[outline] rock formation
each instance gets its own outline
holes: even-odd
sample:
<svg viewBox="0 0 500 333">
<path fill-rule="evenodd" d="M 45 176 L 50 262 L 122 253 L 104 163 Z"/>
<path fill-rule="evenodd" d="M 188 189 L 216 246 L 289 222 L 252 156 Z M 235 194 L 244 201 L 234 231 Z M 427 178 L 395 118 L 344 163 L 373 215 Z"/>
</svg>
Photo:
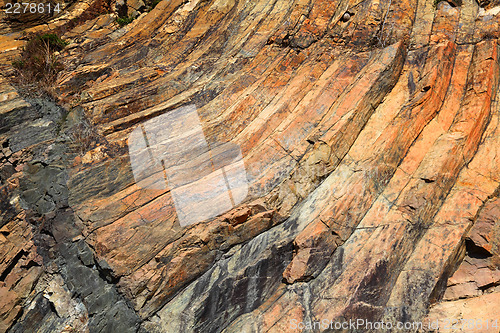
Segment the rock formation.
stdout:
<svg viewBox="0 0 500 333">
<path fill-rule="evenodd" d="M 0 21 L 0 332 L 378 332 L 377 327 L 341 325 L 350 322 L 378 323 L 407 324 L 406 332 L 448 331 L 445 326 L 455 323 L 453 332 L 500 332 L 500 138 L 499 69 L 500 5 L 499 1 L 367 0 L 210 0 L 116 1 L 94 0 L 61 2 L 62 12 L 52 15 L 7 15 L 3 0 Z M 51 86 L 21 81 L 18 62 L 31 35 L 58 34 L 68 45 L 53 55 L 63 66 Z"/>
</svg>

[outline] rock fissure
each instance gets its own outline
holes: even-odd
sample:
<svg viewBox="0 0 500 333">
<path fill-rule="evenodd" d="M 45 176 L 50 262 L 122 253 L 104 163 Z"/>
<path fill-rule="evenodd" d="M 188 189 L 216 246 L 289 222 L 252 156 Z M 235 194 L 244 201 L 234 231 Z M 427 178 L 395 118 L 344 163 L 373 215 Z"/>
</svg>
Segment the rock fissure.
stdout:
<svg viewBox="0 0 500 333">
<path fill-rule="evenodd" d="M 32 331 L 35 320 L 41 333 L 68 327 L 81 332 L 287 332 L 292 319 L 299 321 L 354 319 L 417 321 L 439 318 L 496 317 L 485 304 L 498 304 L 499 280 L 498 234 L 499 144 L 497 44 L 499 14 L 494 1 L 439 3 L 434 8 L 429 1 L 309 1 L 193 1 L 100 3 L 94 0 L 67 7 L 66 21 L 57 16 L 22 28 L 0 15 L 0 59 L 9 65 L 25 43 L 20 33 L 56 29 L 70 44 L 57 55 L 64 66 L 51 93 L 70 113 L 16 92 L 22 88 L 4 79 L 17 70 L 6 64 L 0 80 L 0 281 L 0 331 Z M 207 142 L 229 142 L 240 147 L 249 195 L 229 211 L 185 228 L 181 227 L 173 196 L 176 191 L 143 188 L 136 184 L 128 153 L 128 137 L 136 126 L 194 103 Z M 78 145 L 66 134 L 77 123 L 97 127 L 81 138 L 88 144 Z M 132 13 L 135 20 L 121 29 L 115 21 L 116 14 Z M 72 107 L 82 107 L 89 120 L 83 124 Z M 193 149 L 182 161 L 198 157 Z"/>
</svg>

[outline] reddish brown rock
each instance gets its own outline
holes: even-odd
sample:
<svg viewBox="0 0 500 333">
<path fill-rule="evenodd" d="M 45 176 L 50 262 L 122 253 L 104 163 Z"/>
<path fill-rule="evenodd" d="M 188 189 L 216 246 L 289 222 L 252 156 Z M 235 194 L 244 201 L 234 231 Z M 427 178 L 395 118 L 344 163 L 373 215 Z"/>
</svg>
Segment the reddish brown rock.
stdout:
<svg viewBox="0 0 500 333">
<path fill-rule="evenodd" d="M 23 218 L 23 216 L 19 216 L 0 228 L 0 273 L 0 301 L 0 330 L 5 331 L 14 323 L 16 319 L 22 312 L 23 302 L 26 301 L 31 294 L 42 272 L 42 258 L 37 254 L 37 250 L 33 243 L 30 227 Z"/>
<path fill-rule="evenodd" d="M 500 257 L 500 229 L 499 225 L 500 209 L 500 198 L 489 202 L 484 206 L 480 216 L 469 233 L 468 236 L 475 246 L 477 246 L 496 258 Z M 497 265 L 500 264 L 497 260 L 493 259 Z"/>
<path fill-rule="evenodd" d="M 311 224 L 295 239 L 294 244 L 296 252 L 292 261 L 287 267 L 283 274 L 288 283 L 292 283 L 302 281 L 306 281 L 315 277 L 314 275 L 326 264 L 326 261 L 341 242 L 340 238 L 336 235 L 323 223 Z"/>
<path fill-rule="evenodd" d="M 500 285 L 500 270 L 498 265 L 499 259 L 498 251 L 492 251 L 498 247 L 498 239 L 496 236 L 497 223 L 499 215 L 498 212 L 499 204 L 498 197 L 485 203 L 476 219 L 474 224 L 468 234 L 465 245 L 466 251 L 464 260 L 453 274 L 448 280 L 446 289 L 444 293 L 443 300 L 432 308 L 428 318 L 433 319 L 437 315 L 447 315 L 458 320 L 463 318 L 464 313 L 456 313 L 453 300 L 466 299 L 468 303 L 463 304 L 475 304 L 480 309 L 470 310 L 474 311 L 487 313 L 486 307 L 493 305 L 491 304 L 485 304 L 484 300 L 489 300 L 494 296 L 498 296 L 497 286 Z M 494 327 L 487 331 L 496 332 Z M 496 320 L 495 315 L 491 319 Z"/>
<path fill-rule="evenodd" d="M 0 14 L 0 55 L 3 76 L 0 81 L 0 330 L 31 331 L 36 317 L 41 331 L 56 330 L 184 332 L 290 332 L 292 323 L 326 320 L 362 319 L 392 321 L 479 318 L 483 316 L 493 319 L 500 280 L 499 235 L 500 138 L 498 92 L 498 45 L 500 12 L 495 1 L 302 1 L 175 1 L 150 2 L 146 1 L 107 2 L 97 1 L 77 2 L 62 15 L 22 28 L 5 20 L 5 13 Z M 7 81 L 13 70 L 9 64 L 24 43 L 22 32 L 57 32 L 72 43 L 59 53 L 65 68 L 58 76 L 53 98 L 68 110 L 64 111 L 23 95 Z M 182 120 L 175 125 L 200 128 L 203 139 L 195 140 L 184 130 L 154 148 L 206 141 L 207 151 L 188 149 L 139 180 L 130 151 L 130 134 L 147 123 L 193 104 L 199 119 Z M 236 165 L 222 147 L 229 143 L 240 149 L 245 183 L 227 189 L 248 191 L 242 203 L 233 199 L 229 209 L 187 226 L 182 224 L 174 185 L 147 187 L 172 169 L 182 193 L 191 195 L 189 201 L 207 197 L 216 186 L 205 183 L 191 194 L 192 184 L 224 168 L 226 184 Z M 124 13 L 138 18 L 121 28 L 115 18 Z M 209 209 L 224 206 L 223 194 L 216 196 Z M 210 160 L 212 166 L 204 168 L 194 162 Z M 59 126 L 47 136 L 40 129 Z M 83 124 L 87 136 L 76 139 Z M 159 126 L 167 133 L 171 124 Z M 147 157 L 141 160 L 147 170 Z"/>
<path fill-rule="evenodd" d="M 499 328 L 498 323 L 500 320 L 497 309 L 499 304 L 500 299 L 498 293 L 493 293 L 470 299 L 460 300 L 438 304 L 431 308 L 429 315 L 426 319 L 426 323 L 433 323 L 439 320 L 439 329 L 433 331 L 442 332 L 448 331 L 451 332 L 469 332 L 472 330 L 479 332 L 497 332 Z M 457 324 L 452 328 L 451 321 Z M 466 325 L 462 326 L 461 324 L 466 322 Z M 445 321 L 449 318 L 449 322 Z"/>
</svg>

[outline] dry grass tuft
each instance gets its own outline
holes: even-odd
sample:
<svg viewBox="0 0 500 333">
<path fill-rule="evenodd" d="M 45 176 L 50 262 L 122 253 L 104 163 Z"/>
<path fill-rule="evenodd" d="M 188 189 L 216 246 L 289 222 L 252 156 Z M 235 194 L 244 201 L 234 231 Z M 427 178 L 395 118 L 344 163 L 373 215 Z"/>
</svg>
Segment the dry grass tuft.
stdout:
<svg viewBox="0 0 500 333">
<path fill-rule="evenodd" d="M 64 67 L 60 59 L 59 52 L 63 50 L 67 43 L 54 34 L 44 34 L 42 35 L 35 35 L 30 38 L 21 52 L 20 57 L 12 62 L 15 72 L 15 76 L 13 80 L 16 85 L 23 90 L 27 91 L 29 94 L 38 95 L 45 93 L 51 94 L 58 74 Z"/>
</svg>

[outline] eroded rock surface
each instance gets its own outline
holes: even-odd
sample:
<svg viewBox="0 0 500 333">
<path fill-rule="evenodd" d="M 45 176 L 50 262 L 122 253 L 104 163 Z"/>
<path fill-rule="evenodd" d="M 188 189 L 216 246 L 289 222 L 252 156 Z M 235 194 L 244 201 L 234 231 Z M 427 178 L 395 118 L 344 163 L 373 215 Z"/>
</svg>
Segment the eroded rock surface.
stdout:
<svg viewBox="0 0 500 333">
<path fill-rule="evenodd" d="M 0 332 L 311 332 L 328 331 L 325 327 L 307 328 L 307 323 L 354 320 L 423 323 L 421 331 L 437 330 L 427 324 L 444 318 L 500 320 L 494 309 L 500 307 L 500 126 L 498 48 L 500 9 L 495 1 L 317 0 L 100 1 L 69 3 L 65 12 L 54 17 L 26 18 L 26 26 L 1 15 L 0 57 L 2 70 L 0 84 Z M 26 42 L 22 32 L 55 32 L 71 43 L 58 54 L 64 66 L 49 96 L 32 96 L 27 88 L 16 86 L 11 63 Z M 179 198 L 188 198 L 194 203 L 210 196 L 217 180 L 224 181 L 230 195 L 214 195 L 210 205 L 227 208 L 225 213 L 185 226 L 179 222 Z M 136 163 L 149 163 L 168 145 L 173 160 L 136 171 L 131 160 L 131 132 L 145 135 Z M 146 125 L 184 106 L 195 110 L 195 115 L 177 119 L 181 124 Z M 247 181 L 232 181 L 232 177 L 243 164 Z M 119 25 L 125 14 L 136 19 L 127 25 Z M 235 201 L 235 193 L 245 193 L 243 202 Z M 163 131 L 161 136 L 147 132 L 152 128 Z M 485 332 L 499 332 L 490 326 Z"/>
</svg>

